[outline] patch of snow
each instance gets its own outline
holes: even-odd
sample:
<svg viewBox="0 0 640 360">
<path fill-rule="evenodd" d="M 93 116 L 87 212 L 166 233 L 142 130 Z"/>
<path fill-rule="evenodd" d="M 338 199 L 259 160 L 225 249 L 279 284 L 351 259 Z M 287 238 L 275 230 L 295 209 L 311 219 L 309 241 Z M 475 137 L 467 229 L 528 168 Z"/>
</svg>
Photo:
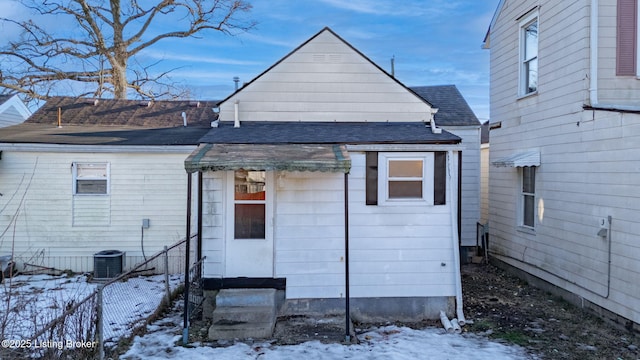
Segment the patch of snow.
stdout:
<svg viewBox="0 0 640 360">
<path fill-rule="evenodd" d="M 362 343 L 356 345 L 326 344 L 316 341 L 306 342 L 298 345 L 278 346 L 265 342 L 251 344 L 237 343 L 228 347 L 212 347 L 200 344 L 190 344 L 192 347 L 183 347 L 175 344 L 181 340 L 182 324 L 181 317 L 177 314 L 163 320 L 164 327 L 156 323 L 149 326 L 147 335 L 136 337 L 129 351 L 119 358 L 128 360 L 187 358 L 191 360 L 218 359 L 272 359 L 285 360 L 342 358 L 343 359 L 370 359 L 374 358 L 387 359 L 456 359 L 501 360 L 534 359 L 520 347 L 501 344 L 473 334 L 452 335 L 439 328 L 431 328 L 416 330 L 405 327 L 389 326 L 374 329 L 358 336 Z M 166 327 L 167 323 L 175 326 Z"/>
</svg>

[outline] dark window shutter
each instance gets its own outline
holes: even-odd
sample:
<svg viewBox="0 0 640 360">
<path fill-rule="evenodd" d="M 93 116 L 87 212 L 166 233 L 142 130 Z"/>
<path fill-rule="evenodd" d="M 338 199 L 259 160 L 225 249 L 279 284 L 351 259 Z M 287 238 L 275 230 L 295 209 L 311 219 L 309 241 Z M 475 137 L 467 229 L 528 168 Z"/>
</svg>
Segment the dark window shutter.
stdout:
<svg viewBox="0 0 640 360">
<path fill-rule="evenodd" d="M 616 75 L 623 76 L 629 76 L 636 75 L 637 29 L 637 0 L 617 0 L 617 28 L 616 51 Z"/>
<path fill-rule="evenodd" d="M 366 152 L 366 175 L 365 173 L 366 181 L 366 205 L 378 205 L 378 152 Z"/>
<path fill-rule="evenodd" d="M 446 180 L 447 168 L 446 164 L 447 158 L 447 152 L 435 152 L 434 155 L 434 205 L 446 205 Z"/>
</svg>

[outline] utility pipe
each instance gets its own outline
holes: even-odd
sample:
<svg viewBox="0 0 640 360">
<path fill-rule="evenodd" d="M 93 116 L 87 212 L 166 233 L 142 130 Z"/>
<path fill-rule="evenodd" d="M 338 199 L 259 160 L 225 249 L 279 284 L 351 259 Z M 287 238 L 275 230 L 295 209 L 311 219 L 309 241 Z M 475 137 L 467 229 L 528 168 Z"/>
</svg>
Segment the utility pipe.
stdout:
<svg viewBox="0 0 640 360">
<path fill-rule="evenodd" d="M 444 311 L 441 310 L 440 313 L 440 319 L 443 326 L 447 333 L 452 333 L 455 331 L 451 322 L 448 318 Z"/>
<path fill-rule="evenodd" d="M 455 193 L 453 187 L 457 187 L 457 181 L 454 181 L 453 172 L 454 167 L 452 163 L 455 159 L 453 151 L 449 150 L 447 153 L 448 160 L 449 186 L 447 186 L 448 192 L 448 197 L 450 204 L 451 232 L 452 247 L 454 258 L 454 264 L 456 295 L 456 311 L 459 325 L 464 326 L 466 322 L 463 312 L 463 303 L 460 264 L 460 254 L 457 224 L 457 201 L 452 201 L 454 198 L 454 194 L 457 194 L 457 188 Z M 455 167 L 456 170 L 459 167 Z"/>
<path fill-rule="evenodd" d="M 458 320 L 458 319 L 455 319 L 455 318 L 450 321 L 453 328 L 453 332 L 456 334 L 461 334 L 462 332 L 462 330 Z"/>
<path fill-rule="evenodd" d="M 591 0 L 590 23 L 590 84 L 589 88 L 590 96 L 590 102 L 592 107 L 596 107 L 599 101 L 598 98 L 598 44 L 599 28 L 598 30 L 599 23 L 598 19 L 599 13 L 599 8 L 598 0 Z"/>
</svg>

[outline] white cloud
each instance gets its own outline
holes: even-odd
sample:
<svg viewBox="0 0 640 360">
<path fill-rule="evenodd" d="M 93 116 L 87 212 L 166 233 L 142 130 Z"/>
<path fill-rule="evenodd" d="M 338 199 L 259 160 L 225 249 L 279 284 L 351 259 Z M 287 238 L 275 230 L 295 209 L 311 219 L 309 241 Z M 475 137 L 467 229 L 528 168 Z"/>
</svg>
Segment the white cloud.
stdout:
<svg viewBox="0 0 640 360">
<path fill-rule="evenodd" d="M 226 65 L 236 65 L 247 66 L 261 65 L 261 62 L 245 60 L 240 60 L 224 58 L 219 58 L 207 55 L 201 55 L 179 54 L 163 51 L 148 49 L 143 52 L 140 55 L 156 59 L 191 63 L 219 64 Z"/>
</svg>

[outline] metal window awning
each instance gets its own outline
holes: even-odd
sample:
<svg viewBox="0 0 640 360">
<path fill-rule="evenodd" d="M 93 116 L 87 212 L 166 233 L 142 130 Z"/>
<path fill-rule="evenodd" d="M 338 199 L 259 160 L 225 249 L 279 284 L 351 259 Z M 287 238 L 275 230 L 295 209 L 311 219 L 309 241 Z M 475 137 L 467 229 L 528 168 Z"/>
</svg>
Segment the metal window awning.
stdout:
<svg viewBox="0 0 640 360">
<path fill-rule="evenodd" d="M 213 144 L 207 143 L 199 146 L 185 161 L 185 168 L 188 173 L 207 171 L 218 171 L 243 169 L 248 170 L 312 171 L 350 173 L 351 161 L 345 145 L 331 144 Z"/>
<path fill-rule="evenodd" d="M 502 158 L 492 161 L 492 165 L 499 167 L 517 167 L 536 166 L 540 166 L 540 151 L 528 151 L 514 154 L 510 156 Z"/>
</svg>

